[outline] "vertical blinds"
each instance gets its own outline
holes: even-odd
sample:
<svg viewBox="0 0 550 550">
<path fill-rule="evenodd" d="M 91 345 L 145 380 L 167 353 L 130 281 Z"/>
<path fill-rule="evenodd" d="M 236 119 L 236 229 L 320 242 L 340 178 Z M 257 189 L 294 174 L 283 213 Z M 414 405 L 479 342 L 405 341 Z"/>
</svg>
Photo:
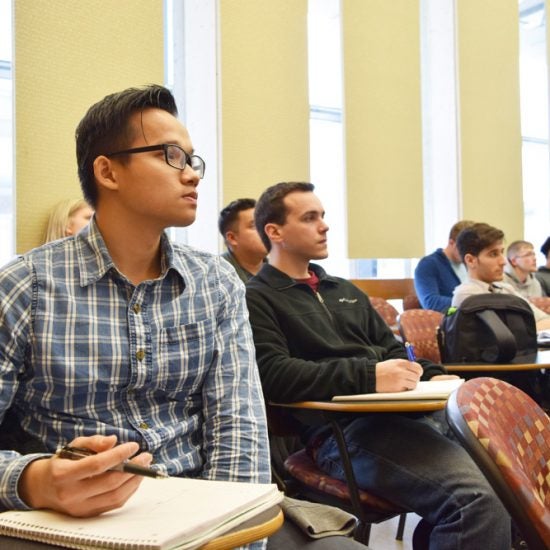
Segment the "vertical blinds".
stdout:
<svg viewBox="0 0 550 550">
<path fill-rule="evenodd" d="M 257 198 L 265 188 L 280 181 L 309 180 L 309 116 L 307 54 L 307 0 L 238 0 L 220 0 L 221 111 L 223 203 L 242 197 Z"/>
<path fill-rule="evenodd" d="M 460 0 L 457 4 L 459 106 L 460 160 L 463 212 L 463 218 L 488 223 L 504 230 L 508 242 L 523 238 L 523 213 L 519 87 L 519 30 L 517 2 L 503 2 L 499 0 Z"/>
<path fill-rule="evenodd" d="M 14 2 L 15 40 L 15 82 L 16 144 L 16 250 L 20 253 L 40 244 L 50 207 L 61 199 L 81 196 L 77 175 L 74 134 L 76 126 L 90 105 L 108 94 L 129 87 L 163 82 L 164 69 L 163 50 L 163 3 L 146 0 L 87 0 L 81 3 L 70 0 L 51 0 L 46 3 Z"/>
<path fill-rule="evenodd" d="M 342 3 L 344 56 L 344 76 L 345 104 L 344 109 L 347 179 L 349 254 L 351 258 L 398 258 L 422 256 L 424 249 L 421 118 L 419 0 L 369 0 L 350 0 Z"/>
</svg>

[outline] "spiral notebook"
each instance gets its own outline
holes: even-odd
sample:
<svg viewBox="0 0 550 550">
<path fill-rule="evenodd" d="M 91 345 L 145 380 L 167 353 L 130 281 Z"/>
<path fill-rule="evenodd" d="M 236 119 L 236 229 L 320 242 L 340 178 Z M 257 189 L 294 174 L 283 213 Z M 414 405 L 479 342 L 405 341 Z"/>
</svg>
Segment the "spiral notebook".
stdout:
<svg viewBox="0 0 550 550">
<path fill-rule="evenodd" d="M 122 508 L 91 518 L 75 518 L 51 511 L 42 510 L 24 511 L 11 511 L 0 513 L 0 534 L 8 536 L 38 541 L 76 549 L 172 550 L 188 550 L 196 548 L 278 503 L 283 499 L 275 484 L 259 484 L 175 478 L 162 480 L 145 478 L 137 491 Z"/>
</svg>

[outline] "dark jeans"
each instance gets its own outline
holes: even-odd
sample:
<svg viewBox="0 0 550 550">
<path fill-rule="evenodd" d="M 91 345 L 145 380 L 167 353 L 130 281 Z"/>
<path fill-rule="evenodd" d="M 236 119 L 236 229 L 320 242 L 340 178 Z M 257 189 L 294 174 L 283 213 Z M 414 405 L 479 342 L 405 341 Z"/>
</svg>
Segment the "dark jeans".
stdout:
<svg viewBox="0 0 550 550">
<path fill-rule="evenodd" d="M 443 550 L 466 549 L 502 550 L 511 548 L 510 534 L 511 529 L 509 516 L 483 475 L 464 449 L 457 443 L 441 433 L 449 430 L 442 412 L 417 419 L 396 414 L 377 414 L 361 416 L 346 426 L 344 432 L 358 485 L 420 515 L 434 527 L 430 537 L 430 548 Z M 320 447 L 317 454 L 317 462 L 320 468 L 333 477 L 345 479 L 336 442 L 331 435 Z"/>
</svg>

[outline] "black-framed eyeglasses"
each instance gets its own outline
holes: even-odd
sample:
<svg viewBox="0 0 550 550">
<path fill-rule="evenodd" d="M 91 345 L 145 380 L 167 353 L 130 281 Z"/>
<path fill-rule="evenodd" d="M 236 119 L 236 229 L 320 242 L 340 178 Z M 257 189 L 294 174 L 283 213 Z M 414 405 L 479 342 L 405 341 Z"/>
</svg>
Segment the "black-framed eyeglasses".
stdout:
<svg viewBox="0 0 550 550">
<path fill-rule="evenodd" d="M 205 163 L 203 159 L 197 155 L 190 155 L 186 153 L 184 149 L 177 145 L 173 144 L 161 144 L 128 149 L 111 153 L 105 154 L 105 156 L 109 157 L 153 151 L 162 150 L 164 151 L 165 160 L 168 165 L 183 171 L 188 164 L 198 174 L 200 179 L 204 178 L 205 167 Z"/>
</svg>

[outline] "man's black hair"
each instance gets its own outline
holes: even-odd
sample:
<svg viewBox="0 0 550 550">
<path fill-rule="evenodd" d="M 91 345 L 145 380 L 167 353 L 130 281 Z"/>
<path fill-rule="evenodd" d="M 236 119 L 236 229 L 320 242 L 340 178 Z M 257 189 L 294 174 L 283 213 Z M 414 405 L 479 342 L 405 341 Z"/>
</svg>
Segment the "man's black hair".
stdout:
<svg viewBox="0 0 550 550">
<path fill-rule="evenodd" d="M 88 203 L 95 208 L 97 204 L 97 188 L 94 175 L 93 162 L 99 156 L 129 148 L 139 129 L 130 123 L 130 119 L 134 113 L 143 111 L 148 108 L 155 108 L 164 110 L 177 117 L 177 107 L 172 93 L 165 87 L 158 85 L 150 85 L 142 88 L 130 88 L 120 92 L 109 95 L 90 107 L 76 129 L 76 152 L 79 177 L 83 194 Z M 125 157 L 120 157 L 123 163 Z"/>
<path fill-rule="evenodd" d="M 313 192 L 315 186 L 311 183 L 305 182 L 282 182 L 274 185 L 265 190 L 257 202 L 255 210 L 255 222 L 257 230 L 267 251 L 271 251 L 271 243 L 264 229 L 266 224 L 273 223 L 282 225 L 286 222 L 287 211 L 284 202 L 284 198 L 289 194 L 296 191 L 301 192 Z"/>
</svg>

